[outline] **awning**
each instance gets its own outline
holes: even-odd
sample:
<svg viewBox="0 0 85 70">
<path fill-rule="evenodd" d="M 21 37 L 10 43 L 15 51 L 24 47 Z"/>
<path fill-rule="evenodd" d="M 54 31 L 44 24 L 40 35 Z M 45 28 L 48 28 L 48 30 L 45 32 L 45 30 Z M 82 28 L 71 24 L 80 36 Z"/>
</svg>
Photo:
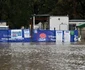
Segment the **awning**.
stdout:
<svg viewBox="0 0 85 70">
<path fill-rule="evenodd" d="M 84 28 L 85 27 L 85 23 L 80 23 L 82 24 L 75 26 L 78 28 Z"/>
</svg>

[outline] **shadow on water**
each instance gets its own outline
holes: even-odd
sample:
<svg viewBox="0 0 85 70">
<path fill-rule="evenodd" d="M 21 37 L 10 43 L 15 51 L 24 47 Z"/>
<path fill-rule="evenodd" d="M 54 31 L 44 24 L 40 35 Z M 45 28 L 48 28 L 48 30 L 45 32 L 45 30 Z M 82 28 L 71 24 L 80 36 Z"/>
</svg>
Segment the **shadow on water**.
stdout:
<svg viewBox="0 0 85 70">
<path fill-rule="evenodd" d="M 79 45 L 76 43 L 62 43 L 48 42 L 44 43 L 46 42 L 35 43 L 31 42 L 33 43 L 0 43 L 0 70 L 85 70 L 85 45 Z"/>
</svg>

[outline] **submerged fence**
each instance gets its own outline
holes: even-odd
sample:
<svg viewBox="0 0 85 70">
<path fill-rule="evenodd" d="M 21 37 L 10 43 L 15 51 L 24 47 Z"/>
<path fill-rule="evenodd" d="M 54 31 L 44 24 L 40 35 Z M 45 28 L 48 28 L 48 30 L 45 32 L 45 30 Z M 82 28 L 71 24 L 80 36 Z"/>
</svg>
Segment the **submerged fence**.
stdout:
<svg viewBox="0 0 85 70">
<path fill-rule="evenodd" d="M 11 30 L 0 30 L 0 42 L 55 42 L 59 41 L 60 42 L 76 42 L 78 39 L 78 31 L 77 30 L 71 31 L 66 30 L 68 31 L 61 31 L 57 30 L 59 31 L 55 30 L 33 30 L 33 32 L 31 36 L 30 35 L 30 30 L 28 29 L 22 29 L 24 30 L 18 29 L 13 29 Z"/>
</svg>

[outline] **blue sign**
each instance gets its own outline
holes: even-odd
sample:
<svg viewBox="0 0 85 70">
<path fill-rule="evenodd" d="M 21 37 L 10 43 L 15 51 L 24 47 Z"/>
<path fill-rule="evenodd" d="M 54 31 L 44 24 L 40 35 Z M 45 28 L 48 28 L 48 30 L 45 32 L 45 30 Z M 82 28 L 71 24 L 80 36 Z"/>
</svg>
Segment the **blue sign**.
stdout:
<svg viewBox="0 0 85 70">
<path fill-rule="evenodd" d="M 8 30 L 0 30 L 0 42 L 8 42 Z"/>
<path fill-rule="evenodd" d="M 48 42 L 53 41 L 51 42 L 56 41 L 55 36 L 56 38 L 55 34 L 55 31 L 49 30 L 39 30 L 35 31 L 34 29 L 33 37 L 33 41 L 36 42 L 45 42 L 43 41 Z"/>
<path fill-rule="evenodd" d="M 70 42 L 77 42 L 78 40 L 78 30 L 74 30 L 70 32 L 72 32 L 72 34 L 70 34 L 71 40 Z"/>
<path fill-rule="evenodd" d="M 20 30 L 13 29 L 15 30 L 9 30 L 9 42 L 30 42 L 30 37 L 28 37 L 29 33 L 27 31 L 31 32 L 28 30 L 30 29 L 22 30 L 18 29 Z M 28 33 L 28 34 L 27 35 L 27 33 Z"/>
<path fill-rule="evenodd" d="M 13 29 L 11 30 L 0 30 L 0 42 L 56 42 L 56 41 L 61 39 L 62 38 L 62 42 L 66 42 L 70 40 L 70 42 L 77 42 L 78 40 L 78 30 L 74 30 L 70 32 L 70 31 L 62 31 L 62 35 L 63 36 L 57 35 L 61 33 L 56 34 L 56 32 L 59 32 L 55 30 L 33 30 L 32 37 L 30 35 L 30 30 L 28 29 L 22 29 L 24 30 L 18 29 Z M 60 36 L 61 38 L 59 38 Z M 69 34 L 70 33 L 70 36 Z"/>
</svg>

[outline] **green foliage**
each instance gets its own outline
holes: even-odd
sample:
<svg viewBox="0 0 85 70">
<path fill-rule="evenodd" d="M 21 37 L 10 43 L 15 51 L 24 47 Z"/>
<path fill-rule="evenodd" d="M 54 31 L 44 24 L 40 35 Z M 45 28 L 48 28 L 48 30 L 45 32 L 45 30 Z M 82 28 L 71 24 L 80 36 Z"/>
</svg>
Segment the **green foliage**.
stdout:
<svg viewBox="0 0 85 70">
<path fill-rule="evenodd" d="M 77 18 L 81 19 L 85 19 L 85 10 L 84 6 L 85 8 L 84 2 L 85 4 L 85 0 L 0 0 L 0 20 L 6 20 L 8 23 L 11 29 L 12 28 L 21 28 L 21 26 L 28 26 L 30 22 L 29 19 L 30 21 L 30 16 L 34 14 L 43 14 L 58 15 L 69 15 L 70 18 L 74 18 L 78 19 Z"/>
</svg>

